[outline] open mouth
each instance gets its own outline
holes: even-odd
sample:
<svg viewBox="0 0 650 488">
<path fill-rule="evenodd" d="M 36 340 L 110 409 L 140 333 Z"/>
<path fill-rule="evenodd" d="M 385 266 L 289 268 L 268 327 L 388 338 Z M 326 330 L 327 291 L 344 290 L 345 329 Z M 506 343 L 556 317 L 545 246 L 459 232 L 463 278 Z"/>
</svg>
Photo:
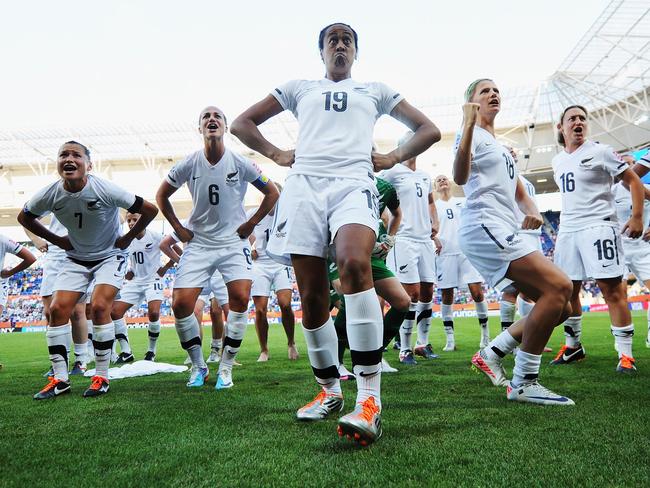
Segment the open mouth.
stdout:
<svg viewBox="0 0 650 488">
<path fill-rule="evenodd" d="M 77 169 L 76 165 L 68 163 L 67 163 L 63 165 L 63 171 L 66 172 L 71 172 L 76 170 Z"/>
<path fill-rule="evenodd" d="M 489 102 L 490 107 L 491 106 L 499 106 L 500 103 L 499 102 L 497 99 L 494 99 Z"/>
<path fill-rule="evenodd" d="M 346 64 L 347 59 L 344 53 L 336 53 L 335 58 L 335 64 L 338 66 L 342 66 Z"/>
<path fill-rule="evenodd" d="M 581 127 L 578 127 L 574 128 L 574 133 L 577 134 L 582 134 L 583 132 L 583 128 Z"/>
</svg>

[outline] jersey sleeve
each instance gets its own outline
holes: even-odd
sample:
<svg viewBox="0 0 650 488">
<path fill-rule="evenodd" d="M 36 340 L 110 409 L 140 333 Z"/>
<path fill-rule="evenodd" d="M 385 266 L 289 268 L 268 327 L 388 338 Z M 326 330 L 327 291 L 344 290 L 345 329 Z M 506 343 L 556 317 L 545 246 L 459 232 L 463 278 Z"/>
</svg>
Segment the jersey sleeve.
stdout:
<svg viewBox="0 0 650 488">
<path fill-rule="evenodd" d="M 388 86 L 382 83 L 376 83 L 379 92 L 378 107 L 377 107 L 379 114 L 383 114 L 390 115 L 395 106 L 399 104 L 404 98 L 401 94 L 396 91 Z"/>
<path fill-rule="evenodd" d="M 136 201 L 136 195 L 109 181 L 96 178 L 96 188 L 101 197 L 108 203 L 116 207 L 127 209 L 131 208 Z"/>
<path fill-rule="evenodd" d="M 297 95 L 298 87 L 300 83 L 300 80 L 292 80 L 274 89 L 271 93 L 281 105 L 283 109 L 288 110 L 296 115 Z"/>
<path fill-rule="evenodd" d="M 268 183 L 269 179 L 263 175 L 261 168 L 254 162 L 241 156 L 238 160 L 238 165 L 240 169 L 242 177 L 246 182 L 252 183 L 259 179 L 264 184 Z"/>
<path fill-rule="evenodd" d="M 0 244 L 4 249 L 4 251 L 12 254 L 16 255 L 24 248 L 21 244 L 5 236 L 0 235 Z"/>
<path fill-rule="evenodd" d="M 648 168 L 650 168 L 650 152 L 647 153 L 636 162 Z"/>
<path fill-rule="evenodd" d="M 191 162 L 190 158 L 186 158 L 181 161 L 177 163 L 171 168 L 166 177 L 166 181 L 172 186 L 176 188 L 179 188 L 185 183 L 189 180 L 191 172 Z"/>
<path fill-rule="evenodd" d="M 55 185 L 50 185 L 40 190 L 28 200 L 24 206 L 23 211 L 31 214 L 40 217 L 52 211 L 53 210 L 52 206 L 54 201 L 55 191 Z"/>
<path fill-rule="evenodd" d="M 393 186 L 395 181 L 395 172 L 393 169 L 389 169 L 384 171 L 379 174 L 379 177 L 385 181 Z"/>
<path fill-rule="evenodd" d="M 602 155 L 602 163 L 604 168 L 611 176 L 615 177 L 619 175 L 625 171 L 628 167 L 627 163 L 621 159 L 621 157 L 610 147 L 604 147 Z"/>
<path fill-rule="evenodd" d="M 399 207 L 400 203 L 398 195 L 396 190 L 394 186 L 387 182 L 386 185 L 385 200 L 386 206 L 389 210 L 394 211 Z"/>
</svg>

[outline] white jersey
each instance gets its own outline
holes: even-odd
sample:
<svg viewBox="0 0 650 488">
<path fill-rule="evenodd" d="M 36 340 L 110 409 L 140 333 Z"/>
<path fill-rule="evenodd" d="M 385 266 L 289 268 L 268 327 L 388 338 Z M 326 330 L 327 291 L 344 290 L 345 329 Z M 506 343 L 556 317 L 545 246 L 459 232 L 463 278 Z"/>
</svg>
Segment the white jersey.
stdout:
<svg viewBox="0 0 650 488">
<path fill-rule="evenodd" d="M 519 228 L 521 223 L 515 211 L 516 203 L 515 197 L 517 169 L 515 162 L 507 148 L 502 145 L 487 130 L 475 125 L 472 140 L 470 174 L 467 182 L 463 187 L 466 198 L 465 206 L 462 212 L 461 226 L 471 226 L 494 222 L 509 225 L 514 229 Z M 460 132 L 456 138 L 455 151 L 457 151 L 461 136 Z"/>
<path fill-rule="evenodd" d="M 241 240 L 235 230 L 245 222 L 244 198 L 249 184 L 259 179 L 266 179 L 257 165 L 243 156 L 234 153 L 226 148 L 222 158 L 216 165 L 209 164 L 202 149 L 190 155 L 172 167 L 165 180 L 176 189 L 186 183 L 192 197 L 193 207 L 187 222 L 187 227 L 194 232 L 193 244 L 204 247 L 226 247 Z"/>
<path fill-rule="evenodd" d="M 257 261 L 272 261 L 271 257 L 267 254 L 266 249 L 273 225 L 274 219 L 274 215 L 267 214 L 255 227 L 253 233 L 255 240 L 254 245 L 256 252 L 257 250 L 258 257 Z M 249 220 L 253 214 L 257 211 L 257 207 L 249 210 L 246 216 Z"/>
<path fill-rule="evenodd" d="M 295 151 L 295 161 L 288 175 L 299 174 L 322 177 L 365 179 L 373 179 L 373 167 L 371 159 L 374 126 L 378 118 L 384 114 L 390 114 L 396 105 L 404 99 L 401 95 L 382 83 L 363 83 L 348 79 L 337 82 L 325 79 L 311 81 L 307 80 L 292 80 L 277 88 L 271 93 L 285 110 L 291 111 L 297 119 L 299 124 L 298 142 Z"/>
<path fill-rule="evenodd" d="M 456 197 L 452 197 L 447 201 L 440 199 L 435 201 L 436 208 L 440 225 L 437 237 L 441 241 L 442 248 L 440 252 L 440 256 L 457 255 L 462 254 L 458 241 L 458 234 L 460 223 L 460 219 L 461 211 L 464 205 L 464 199 Z"/>
<path fill-rule="evenodd" d="M 132 242 L 128 249 L 131 270 L 134 272 L 133 282 L 142 283 L 147 283 L 159 276 L 156 273 L 161 264 L 161 258 L 160 243 L 162 239 L 161 234 L 149 230 L 145 230 L 145 234 L 141 239 L 135 238 Z"/>
<path fill-rule="evenodd" d="M 519 179 L 528 195 L 532 199 L 537 207 L 536 192 L 535 188 L 532 183 L 519 173 Z M 538 229 L 520 230 L 519 233 L 535 235 L 540 236 L 542 231 L 540 226 Z M 515 212 L 517 216 L 519 223 L 523 222 L 525 215 L 521 211 L 517 205 L 515 205 Z"/>
<path fill-rule="evenodd" d="M 48 247 L 46 257 L 46 259 L 52 261 L 64 259 L 66 256 L 66 252 L 62 249 L 57 246 L 48 243 Z M 51 221 L 48 227 L 48 230 L 57 235 L 62 236 L 69 234 L 67 230 L 58 220 L 53 213 L 51 216 Z"/>
<path fill-rule="evenodd" d="M 51 212 L 67 230 L 67 234 L 74 249 L 66 252 L 69 257 L 84 261 L 102 260 L 115 255 L 123 253 L 123 251 L 114 246 L 115 240 L 121 235 L 120 228 L 119 208 L 129 209 L 136 203 L 136 196 L 111 182 L 90 174 L 87 177 L 87 183 L 81 191 L 74 193 L 66 191 L 62 179 L 45 187 L 36 193 L 26 204 L 24 210 L 36 216 Z"/>
<path fill-rule="evenodd" d="M 430 175 L 423 171 L 418 169 L 414 171 L 402 164 L 398 164 L 381 174 L 381 178 L 392 184 L 397 191 L 402 211 L 402 220 L 397 233 L 397 237 L 419 241 L 431 241 L 431 220 L 429 210 L 429 195 L 432 190 L 432 183 Z"/>
<path fill-rule="evenodd" d="M 614 178 L 624 172 L 628 167 L 613 150 L 610 146 L 596 143 L 586 140 L 577 150 L 570 154 L 563 150 L 553 158 L 552 163 L 555 181 L 560 190 L 562 198 L 562 209 L 560 217 L 560 232 L 575 232 L 586 228 L 604 224 L 617 222 L 616 211 L 612 189 Z"/>
<path fill-rule="evenodd" d="M 612 190 L 614 195 L 617 217 L 621 230 L 631 217 L 632 213 L 632 200 L 630 191 L 623 186 L 622 182 L 617 182 L 612 188 Z M 646 230 L 650 225 L 650 203 L 648 200 L 644 200 L 643 219 L 643 226 Z M 624 234 L 622 236 L 622 240 L 625 246 L 632 245 L 645 242 L 641 239 L 633 239 Z M 646 189 L 650 190 L 650 185 L 645 185 Z"/>
<path fill-rule="evenodd" d="M 22 245 L 16 242 L 1 234 L 0 235 L 0 270 L 4 268 L 4 261 L 6 253 L 8 253 L 16 255 L 23 249 Z"/>
</svg>

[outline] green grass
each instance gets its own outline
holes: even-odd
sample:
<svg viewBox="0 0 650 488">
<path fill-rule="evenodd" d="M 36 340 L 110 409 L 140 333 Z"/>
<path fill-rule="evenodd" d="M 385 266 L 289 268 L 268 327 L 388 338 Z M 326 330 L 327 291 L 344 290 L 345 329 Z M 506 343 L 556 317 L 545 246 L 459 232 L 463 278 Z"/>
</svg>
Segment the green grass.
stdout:
<svg viewBox="0 0 650 488">
<path fill-rule="evenodd" d="M 316 393 L 301 333 L 297 333 L 301 358 L 297 363 L 288 362 L 281 327 L 271 326 L 271 362 L 256 364 L 258 350 L 253 328 L 249 328 L 234 374 L 235 386 L 231 391 L 214 391 L 214 371 L 208 385 L 199 391 L 185 388 L 186 373 L 112 381 L 110 394 L 94 400 L 80 397 L 90 380 L 73 378 L 73 394 L 42 403 L 30 397 L 46 383 L 41 374 L 48 368 L 43 333 L 0 335 L 0 357 L 5 367 L 0 372 L 0 487 L 51 486 L 94 486 L 101 482 L 113 486 L 418 486 L 647 486 L 649 477 L 650 351 L 645 348 L 646 314 L 636 315 L 637 332 L 634 345 L 640 371 L 635 377 L 621 377 L 615 373 L 616 360 L 606 314 L 586 314 L 583 329 L 588 358 L 580 364 L 554 368 L 546 366 L 553 354 L 545 354 L 541 376 L 543 384 L 576 400 L 575 408 L 541 407 L 507 402 L 504 390 L 492 387 L 486 377 L 470 372 L 469 360 L 478 345 L 479 331 L 474 319 L 457 319 L 457 343 L 460 350 L 383 377 L 384 435 L 376 444 L 364 450 L 337 438 L 335 419 L 315 424 L 296 423 L 293 413 Z M 180 364 L 184 357 L 173 329 L 162 329 L 158 360 Z M 131 343 L 140 359 L 145 351 L 146 330 L 131 330 Z M 439 320 L 434 320 L 432 338 L 437 351 L 445 338 Z M 346 413 L 354 402 L 355 385 L 345 382 Z M 564 339 L 558 328 L 549 344 L 556 350 Z M 391 350 L 386 359 L 399 368 L 395 351 Z M 493 335 L 498 330 L 498 318 L 489 318 Z"/>
</svg>

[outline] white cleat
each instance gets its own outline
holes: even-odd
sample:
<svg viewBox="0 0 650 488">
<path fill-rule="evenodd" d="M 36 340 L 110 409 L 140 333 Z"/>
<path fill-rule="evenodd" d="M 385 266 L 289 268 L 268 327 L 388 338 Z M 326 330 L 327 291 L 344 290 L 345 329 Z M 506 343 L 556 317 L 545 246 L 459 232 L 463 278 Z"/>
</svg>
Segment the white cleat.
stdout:
<svg viewBox="0 0 650 488">
<path fill-rule="evenodd" d="M 232 370 L 228 368 L 224 368 L 218 372 L 215 388 L 217 390 L 232 388 L 234 384 L 232 380 Z"/>
<path fill-rule="evenodd" d="M 457 350 L 456 349 L 455 343 L 454 341 L 450 341 L 448 340 L 443 348 L 444 353 L 445 352 L 449 352 Z"/>
<path fill-rule="evenodd" d="M 297 419 L 303 421 L 313 421 L 322 420 L 333 414 L 340 412 L 343 408 L 344 402 L 342 396 L 328 395 L 325 391 L 321 391 L 312 401 L 298 410 L 296 414 Z"/>
<path fill-rule="evenodd" d="M 382 358 L 381 365 L 381 369 L 382 373 L 395 373 L 399 370 L 391 366 L 390 365 L 385 358 Z"/>
<path fill-rule="evenodd" d="M 543 386 L 536 381 L 524 384 L 518 387 L 514 387 L 510 381 L 507 386 L 507 400 L 522 402 L 544 405 L 552 405 L 571 406 L 576 404 L 567 397 L 556 394 Z"/>
<path fill-rule="evenodd" d="M 487 355 L 481 349 L 471 358 L 472 367 L 474 370 L 482 372 L 490 379 L 494 386 L 506 386 L 507 382 L 506 374 L 502 364 L 502 360 L 500 358 L 497 360 L 488 359 Z"/>
<path fill-rule="evenodd" d="M 212 348 L 209 356 L 206 362 L 209 364 L 218 363 L 220 360 L 220 353 L 218 349 Z"/>
</svg>

